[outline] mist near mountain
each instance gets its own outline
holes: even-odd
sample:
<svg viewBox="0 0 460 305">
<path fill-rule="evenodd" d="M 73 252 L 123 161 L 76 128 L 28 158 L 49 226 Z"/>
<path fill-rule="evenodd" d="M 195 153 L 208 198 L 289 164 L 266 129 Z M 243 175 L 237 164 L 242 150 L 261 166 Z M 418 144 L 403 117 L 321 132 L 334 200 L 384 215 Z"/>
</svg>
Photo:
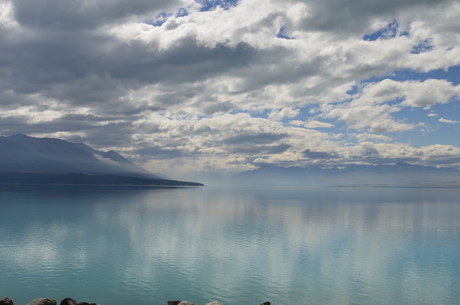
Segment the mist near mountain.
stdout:
<svg viewBox="0 0 460 305">
<path fill-rule="evenodd" d="M 96 150 L 82 143 L 71 143 L 64 140 L 52 138 L 34 138 L 22 134 L 8 137 L 0 137 L 0 183 L 53 184 L 123 184 L 134 185 L 201 186 L 201 183 L 186 182 L 166 179 L 152 173 L 123 157 L 113 150 L 106 152 Z"/>
<path fill-rule="evenodd" d="M 425 166 L 407 164 L 409 163 L 400 162 L 393 165 L 349 165 L 341 167 L 324 168 L 320 167 L 299 167 L 295 166 L 286 168 L 270 165 L 266 165 L 254 170 L 242 172 L 233 178 L 233 183 L 237 184 L 252 185 L 274 185 L 317 186 L 373 186 L 396 187 L 460 187 L 460 171 L 453 168 L 440 168 Z"/>
<path fill-rule="evenodd" d="M 123 174 L 148 176 L 152 178 L 159 178 L 140 166 L 126 159 L 113 150 L 106 152 L 95 150 L 88 146 L 82 143 L 71 143 L 63 140 L 52 138 L 36 138 L 23 135 L 17 135 L 9 137 L 0 137 L 0 172 L 30 172 L 63 173 L 109 174 Z"/>
</svg>

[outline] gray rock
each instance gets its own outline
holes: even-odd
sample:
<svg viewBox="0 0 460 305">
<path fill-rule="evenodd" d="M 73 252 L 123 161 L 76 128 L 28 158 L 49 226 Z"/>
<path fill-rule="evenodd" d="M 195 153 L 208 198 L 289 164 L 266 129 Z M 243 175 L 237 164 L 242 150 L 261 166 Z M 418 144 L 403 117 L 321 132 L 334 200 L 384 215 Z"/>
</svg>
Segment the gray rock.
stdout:
<svg viewBox="0 0 460 305">
<path fill-rule="evenodd" d="M 55 300 L 48 298 L 37 298 L 39 299 L 35 299 L 26 305 L 55 305 L 57 304 Z"/>
<path fill-rule="evenodd" d="M 176 300 L 171 300 L 173 301 L 168 301 L 168 305 L 177 305 L 182 301 Z"/>
<path fill-rule="evenodd" d="M 66 298 L 62 300 L 60 304 L 61 305 L 77 305 L 77 302 L 74 300 L 70 298 Z"/>
<path fill-rule="evenodd" d="M 259 305 L 271 305 L 270 302 L 266 301 L 268 302 L 265 302 Z"/>
<path fill-rule="evenodd" d="M 8 298 L 3 298 L 1 299 L 0 300 L 0 305 L 14 305 L 12 300 L 11 300 Z"/>
<path fill-rule="evenodd" d="M 198 304 L 188 302 L 186 301 L 182 301 L 177 305 L 196 305 Z"/>
<path fill-rule="evenodd" d="M 217 302 L 210 302 L 205 305 L 223 305 L 221 303 Z"/>
</svg>

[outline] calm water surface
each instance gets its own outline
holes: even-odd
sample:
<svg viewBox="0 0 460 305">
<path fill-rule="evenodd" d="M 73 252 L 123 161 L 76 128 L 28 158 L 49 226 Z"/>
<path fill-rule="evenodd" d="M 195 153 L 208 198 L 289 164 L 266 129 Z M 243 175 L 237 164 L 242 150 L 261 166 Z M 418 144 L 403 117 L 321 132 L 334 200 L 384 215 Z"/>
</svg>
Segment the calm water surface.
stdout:
<svg viewBox="0 0 460 305">
<path fill-rule="evenodd" d="M 173 299 L 187 300 L 201 305 L 213 300 L 229 305 L 259 304 L 269 300 L 275 305 L 334 304 L 460 304 L 460 190 L 432 189 L 369 189 L 361 188 L 285 189 L 205 188 L 162 189 L 91 187 L 10 187 L 0 192 L 0 298 L 9 297 L 17 304 L 25 304 L 38 297 L 51 297 L 59 301 L 66 297 L 107 305 L 164 304 Z"/>
</svg>

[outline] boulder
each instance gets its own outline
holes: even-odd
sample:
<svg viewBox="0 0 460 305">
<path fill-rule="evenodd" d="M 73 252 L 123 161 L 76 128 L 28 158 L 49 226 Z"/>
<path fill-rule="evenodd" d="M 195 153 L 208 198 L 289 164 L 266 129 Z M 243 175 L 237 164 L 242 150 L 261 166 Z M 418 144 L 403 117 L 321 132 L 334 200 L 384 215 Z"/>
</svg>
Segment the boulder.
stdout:
<svg viewBox="0 0 460 305">
<path fill-rule="evenodd" d="M 171 300 L 173 301 L 168 301 L 168 305 L 177 305 L 182 301 L 176 300 Z"/>
<path fill-rule="evenodd" d="M 14 305 L 12 300 L 11 300 L 8 298 L 3 298 L 1 299 L 0 300 L 0 305 Z M 1 187 L 0 189 L 1 191 Z"/>
<path fill-rule="evenodd" d="M 66 298 L 62 300 L 60 304 L 61 305 L 77 305 L 77 302 L 74 300 L 70 298 Z"/>
<path fill-rule="evenodd" d="M 55 305 L 57 304 L 55 300 L 48 298 L 37 298 L 39 299 L 35 299 L 26 305 Z"/>
<path fill-rule="evenodd" d="M 266 301 L 268 302 L 265 302 L 259 305 L 271 305 L 270 302 Z"/>
<path fill-rule="evenodd" d="M 186 301 L 182 301 L 177 305 L 196 305 L 198 304 L 188 302 Z"/>
</svg>

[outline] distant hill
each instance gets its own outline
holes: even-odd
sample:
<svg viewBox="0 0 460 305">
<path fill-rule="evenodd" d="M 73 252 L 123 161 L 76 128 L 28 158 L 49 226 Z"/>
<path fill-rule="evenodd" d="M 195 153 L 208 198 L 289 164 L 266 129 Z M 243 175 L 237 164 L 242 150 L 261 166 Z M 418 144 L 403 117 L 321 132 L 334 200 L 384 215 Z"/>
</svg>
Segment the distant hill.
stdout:
<svg viewBox="0 0 460 305">
<path fill-rule="evenodd" d="M 285 168 L 271 165 L 266 165 L 254 170 L 242 172 L 233 178 L 234 183 L 261 185 L 273 184 L 309 186 L 357 186 L 412 187 L 460 187 L 460 171 L 453 168 L 440 168 L 425 166 L 407 164 L 409 163 L 400 162 L 393 165 L 349 165 L 342 167 L 323 168 L 319 167 L 298 167 L 294 166 Z"/>
<path fill-rule="evenodd" d="M 51 138 L 36 138 L 23 135 L 16 135 L 8 137 L 0 137 L 0 183 L 29 183 L 94 184 L 124 184 L 147 185 L 203 185 L 198 183 L 176 181 L 162 178 L 149 172 L 140 166 L 126 159 L 113 150 L 106 152 L 95 150 L 82 143 L 71 143 L 63 140 Z"/>
<path fill-rule="evenodd" d="M 177 186 L 204 186 L 200 183 L 162 179 L 152 179 L 140 177 L 110 174 L 86 174 L 80 173 L 54 174 L 18 172 L 0 173 L 0 184 L 45 184 L 68 185 L 115 185 L 150 186 L 166 186 L 170 187 Z"/>
</svg>

